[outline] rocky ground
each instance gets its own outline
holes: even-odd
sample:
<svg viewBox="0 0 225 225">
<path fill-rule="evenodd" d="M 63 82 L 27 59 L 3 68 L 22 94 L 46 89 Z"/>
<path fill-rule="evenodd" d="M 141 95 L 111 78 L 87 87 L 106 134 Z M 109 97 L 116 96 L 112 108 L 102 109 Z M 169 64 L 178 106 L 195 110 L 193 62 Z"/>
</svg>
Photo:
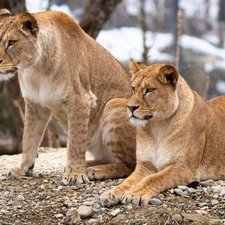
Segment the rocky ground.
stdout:
<svg viewBox="0 0 225 225">
<path fill-rule="evenodd" d="M 5 178 L 4 173 L 13 165 L 17 164 L 20 159 L 21 155 L 7 156 L 5 155 L 0 157 L 0 195 L 0 225 L 12 224 L 23 225 L 29 224 L 33 225 L 38 224 L 42 225 L 77 224 L 129 224 L 170 225 L 191 224 L 200 225 L 215 224 L 213 225 L 225 224 L 225 181 L 218 181 L 214 182 L 210 180 L 202 182 L 196 189 L 182 186 L 167 191 L 152 199 L 151 203 L 146 207 L 135 207 L 131 205 L 120 205 L 110 208 L 103 208 L 99 202 L 99 195 L 109 188 L 122 182 L 122 179 L 116 180 L 98 181 L 78 186 L 74 185 L 64 186 L 61 182 L 63 170 L 66 160 L 66 154 L 65 149 L 59 149 L 55 150 L 51 149 L 42 149 L 36 162 L 34 177 L 22 177 L 17 180 L 9 180 Z"/>
</svg>

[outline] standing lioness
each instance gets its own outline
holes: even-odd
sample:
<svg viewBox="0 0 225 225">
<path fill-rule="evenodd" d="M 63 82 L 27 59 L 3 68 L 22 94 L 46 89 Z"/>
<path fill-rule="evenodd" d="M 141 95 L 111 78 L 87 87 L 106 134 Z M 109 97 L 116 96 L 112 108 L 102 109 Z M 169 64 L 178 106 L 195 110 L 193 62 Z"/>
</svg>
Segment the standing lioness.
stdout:
<svg viewBox="0 0 225 225">
<path fill-rule="evenodd" d="M 23 141 L 23 149 L 22 160 L 19 167 L 15 167 L 6 174 L 10 177 L 17 177 L 21 175 L 31 175 L 37 155 L 38 147 L 49 119 L 54 115 L 64 129 L 68 132 L 67 155 L 67 163 L 64 173 L 64 179 L 69 182 L 83 183 L 91 179 L 102 179 L 122 177 L 130 174 L 135 166 L 135 131 L 130 124 L 126 112 L 127 99 L 130 94 L 129 74 L 115 58 L 95 41 L 87 35 L 71 17 L 61 12 L 47 12 L 32 14 L 24 12 L 13 18 L 7 10 L 0 10 L 0 78 L 5 80 L 18 73 L 22 95 L 25 100 L 25 123 Z M 88 168 L 86 176 L 86 165 L 85 154 L 86 150 L 91 151 L 96 160 L 87 163 L 87 167 L 99 164 L 107 164 Z"/>
<path fill-rule="evenodd" d="M 131 59 L 130 66 L 133 74 L 132 81 L 132 85 L 133 95 L 128 103 L 130 121 L 137 127 L 137 165 L 135 171 L 120 185 L 106 192 L 101 196 L 101 200 L 104 205 L 110 206 L 122 200 L 123 203 L 132 203 L 136 205 L 146 205 L 152 197 L 165 190 L 181 185 L 187 185 L 196 181 L 208 179 L 225 179 L 225 97 L 221 97 L 213 99 L 205 103 L 199 95 L 188 86 L 184 79 L 180 76 L 175 68 L 171 65 L 158 64 L 146 67 L 145 65 L 137 63 Z"/>
</svg>

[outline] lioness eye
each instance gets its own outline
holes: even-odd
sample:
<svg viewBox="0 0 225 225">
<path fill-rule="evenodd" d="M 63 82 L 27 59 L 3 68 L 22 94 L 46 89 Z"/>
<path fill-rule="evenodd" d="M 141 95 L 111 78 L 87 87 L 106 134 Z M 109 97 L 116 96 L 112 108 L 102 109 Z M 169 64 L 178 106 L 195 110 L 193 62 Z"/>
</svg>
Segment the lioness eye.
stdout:
<svg viewBox="0 0 225 225">
<path fill-rule="evenodd" d="M 15 45 L 17 41 L 13 40 L 9 40 L 8 45 L 8 47 Z"/>
<path fill-rule="evenodd" d="M 145 94 L 153 92 L 155 89 L 156 88 L 147 88 Z"/>
<path fill-rule="evenodd" d="M 131 88 L 133 93 L 135 90 L 135 89 L 132 85 Z"/>
</svg>

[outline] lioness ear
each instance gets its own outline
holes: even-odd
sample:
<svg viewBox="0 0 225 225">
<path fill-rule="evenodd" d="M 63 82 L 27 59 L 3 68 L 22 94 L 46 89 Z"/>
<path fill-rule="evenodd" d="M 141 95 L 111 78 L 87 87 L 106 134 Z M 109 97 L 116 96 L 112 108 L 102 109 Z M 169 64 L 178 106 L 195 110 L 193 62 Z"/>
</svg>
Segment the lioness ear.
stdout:
<svg viewBox="0 0 225 225">
<path fill-rule="evenodd" d="M 133 74 L 137 73 L 138 71 L 147 67 L 147 66 L 139 62 L 137 62 L 131 58 L 129 64 L 131 70 Z"/>
<path fill-rule="evenodd" d="M 166 65 L 161 68 L 160 69 L 158 79 L 163 83 L 168 84 L 172 84 L 175 88 L 178 80 L 179 75 L 175 67 L 171 65 Z"/>
<path fill-rule="evenodd" d="M 4 9 L 0 9 L 0 19 L 2 19 L 4 17 L 12 16 L 10 12 L 8 11 L 10 10 Z"/>
<path fill-rule="evenodd" d="M 3 26 L 1 25 L 5 23 L 5 19 L 6 20 L 10 17 L 12 16 L 10 12 L 6 9 L 0 9 L 0 26 Z"/>
<path fill-rule="evenodd" d="M 31 34 L 35 35 L 35 37 L 38 31 L 38 26 L 37 21 L 34 16 L 33 17 L 30 13 L 24 12 L 20 14 L 19 14 L 16 19 L 16 23 L 18 27 L 18 29 L 19 29 L 27 36 L 29 36 Z"/>
</svg>

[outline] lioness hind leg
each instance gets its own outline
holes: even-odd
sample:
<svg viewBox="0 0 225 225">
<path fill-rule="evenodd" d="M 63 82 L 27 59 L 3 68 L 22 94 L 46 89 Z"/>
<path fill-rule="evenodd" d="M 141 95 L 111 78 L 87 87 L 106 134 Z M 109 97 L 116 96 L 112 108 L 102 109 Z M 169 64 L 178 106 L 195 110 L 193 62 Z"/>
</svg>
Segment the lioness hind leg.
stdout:
<svg viewBox="0 0 225 225">
<path fill-rule="evenodd" d="M 86 168 L 91 167 L 97 166 L 100 165 L 107 164 L 99 160 L 95 159 L 90 159 L 86 161 Z"/>
<path fill-rule="evenodd" d="M 100 166 L 89 169 L 89 172 L 92 171 L 92 177 L 97 179 L 122 178 L 131 174 L 135 168 L 136 162 L 136 136 L 135 127 L 130 124 L 128 115 L 127 114 L 127 104 L 128 100 L 119 98 L 116 98 L 111 100 L 106 104 L 102 118 L 101 126 L 101 130 L 102 134 L 101 136 L 103 149 L 108 157 L 105 161 L 107 165 Z"/>
<path fill-rule="evenodd" d="M 87 160 L 87 174 L 90 180 L 103 179 L 107 179 L 122 178 L 127 176 L 131 174 L 135 167 L 136 163 L 136 156 L 135 152 L 136 142 L 136 137 L 135 128 L 130 124 L 129 119 L 127 113 L 127 104 L 128 100 L 119 98 L 111 99 L 105 106 L 100 122 L 99 131 L 99 146 L 92 151 L 91 152 L 95 160 L 91 162 Z"/>
<path fill-rule="evenodd" d="M 90 181 L 91 180 L 99 180 L 110 179 L 121 178 L 129 176 L 132 172 L 133 170 L 123 163 L 113 163 L 115 164 L 97 165 L 99 166 L 88 167 L 87 170 L 87 175 Z"/>
</svg>

